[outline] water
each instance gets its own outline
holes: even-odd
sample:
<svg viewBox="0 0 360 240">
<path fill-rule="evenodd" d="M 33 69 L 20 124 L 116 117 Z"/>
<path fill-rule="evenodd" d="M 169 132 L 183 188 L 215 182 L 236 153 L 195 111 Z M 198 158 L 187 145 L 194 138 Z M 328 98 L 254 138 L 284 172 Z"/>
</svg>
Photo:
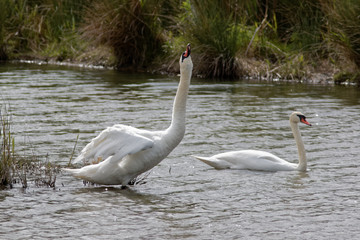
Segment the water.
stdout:
<svg viewBox="0 0 360 240">
<path fill-rule="evenodd" d="M 222 83 L 205 80 L 193 79 L 188 100 L 187 131 L 182 143 L 162 162 L 153 169 L 143 185 L 139 185 L 123 190 L 118 187 L 84 186 L 82 182 L 64 174 L 58 175 L 55 189 L 35 187 L 32 183 L 25 191 L 19 186 L 9 190 L 0 191 L 0 239 L 232 239 L 358 239 L 360 235 L 359 185 L 360 90 L 352 87 L 312 86 L 298 84 L 238 82 L 234 83 Z M 66 166 L 79 133 L 79 139 L 76 154 L 105 127 L 120 123 L 146 129 L 165 129 L 169 125 L 173 100 L 179 77 L 117 73 L 113 71 L 46 66 L 0 64 L 0 92 L 3 99 L 11 105 L 13 129 L 16 135 L 17 149 L 22 152 L 32 151 L 52 162 Z M 192 154 L 207 156 L 226 151 L 241 149 L 260 149 L 271 152 L 292 162 L 297 162 L 297 152 L 288 121 L 289 114 L 295 110 L 303 112 L 314 126 L 300 126 L 307 153 L 309 171 L 305 173 L 291 172 L 280 172 L 270 173 L 241 170 L 216 170 L 192 158 Z"/>
</svg>

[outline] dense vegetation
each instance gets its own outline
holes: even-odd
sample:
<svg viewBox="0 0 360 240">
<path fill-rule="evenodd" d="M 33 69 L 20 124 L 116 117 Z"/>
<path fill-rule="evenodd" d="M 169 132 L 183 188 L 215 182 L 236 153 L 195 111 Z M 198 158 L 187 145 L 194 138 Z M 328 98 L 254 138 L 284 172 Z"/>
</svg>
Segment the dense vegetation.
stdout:
<svg viewBox="0 0 360 240">
<path fill-rule="evenodd" d="M 360 1 L 355 0 L 177 0 L 0 0 L 0 60 L 26 58 L 62 61 L 89 61 L 95 64 L 114 65 L 118 68 L 142 71 L 177 71 L 177 57 L 187 43 L 191 41 L 195 75 L 206 77 L 234 79 L 246 76 L 266 78 L 297 79 L 317 78 L 319 73 L 326 77 L 333 78 L 338 82 L 351 81 L 360 83 Z"/>
</svg>

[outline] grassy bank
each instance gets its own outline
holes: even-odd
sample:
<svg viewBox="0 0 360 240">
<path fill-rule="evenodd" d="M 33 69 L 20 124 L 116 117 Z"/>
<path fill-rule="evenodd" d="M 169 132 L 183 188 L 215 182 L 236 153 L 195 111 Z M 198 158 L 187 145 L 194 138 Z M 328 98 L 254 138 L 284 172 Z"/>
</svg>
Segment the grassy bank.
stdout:
<svg viewBox="0 0 360 240">
<path fill-rule="evenodd" d="M 176 0 L 60 0 L 2 0 L 0 4 L 0 59 L 10 59 L 29 58 L 47 60 L 80 62 L 112 66 L 124 70 L 177 72 L 177 57 L 188 41 L 193 47 L 194 75 L 211 78 L 236 79 L 248 76 L 269 79 L 276 78 L 306 80 L 321 77 L 333 79 L 337 82 L 360 82 L 359 72 L 360 66 L 360 2 L 355 0 L 285 0 L 281 1 L 269 0 L 186 0 L 180 1 Z"/>
</svg>

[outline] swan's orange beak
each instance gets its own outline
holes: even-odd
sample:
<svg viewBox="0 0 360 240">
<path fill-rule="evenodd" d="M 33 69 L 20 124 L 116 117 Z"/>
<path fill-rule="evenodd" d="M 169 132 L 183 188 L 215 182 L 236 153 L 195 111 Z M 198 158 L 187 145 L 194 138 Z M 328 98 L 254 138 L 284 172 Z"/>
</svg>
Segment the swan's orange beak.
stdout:
<svg viewBox="0 0 360 240">
<path fill-rule="evenodd" d="M 189 56 L 189 52 L 190 48 L 188 46 L 184 54 L 184 56 L 185 58 Z"/>
<path fill-rule="evenodd" d="M 311 126 L 312 126 L 305 118 L 301 118 L 300 121 L 305 124 Z"/>
<path fill-rule="evenodd" d="M 191 49 L 190 42 L 187 46 L 186 50 L 182 55 L 182 62 L 185 58 L 189 57 L 189 56 L 191 52 Z"/>
</svg>

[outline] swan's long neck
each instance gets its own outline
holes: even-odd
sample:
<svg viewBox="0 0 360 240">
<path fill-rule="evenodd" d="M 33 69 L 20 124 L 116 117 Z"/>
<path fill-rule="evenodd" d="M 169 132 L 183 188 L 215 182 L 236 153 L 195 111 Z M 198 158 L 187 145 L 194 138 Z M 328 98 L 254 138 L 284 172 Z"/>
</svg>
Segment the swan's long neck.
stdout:
<svg viewBox="0 0 360 240">
<path fill-rule="evenodd" d="M 306 171 L 307 167 L 307 162 L 304 144 L 298 127 L 298 124 L 291 121 L 290 120 L 290 125 L 295 139 L 298 150 L 299 159 L 299 163 L 297 167 L 297 170 L 302 171 Z"/>
<path fill-rule="evenodd" d="M 170 137 L 168 140 L 176 146 L 182 139 L 184 135 L 185 131 L 186 108 L 186 103 L 190 84 L 191 74 L 191 69 L 185 68 L 181 73 L 179 85 L 177 91 L 175 98 L 173 107 L 172 120 L 171 124 L 167 131 L 167 132 Z"/>
</svg>

